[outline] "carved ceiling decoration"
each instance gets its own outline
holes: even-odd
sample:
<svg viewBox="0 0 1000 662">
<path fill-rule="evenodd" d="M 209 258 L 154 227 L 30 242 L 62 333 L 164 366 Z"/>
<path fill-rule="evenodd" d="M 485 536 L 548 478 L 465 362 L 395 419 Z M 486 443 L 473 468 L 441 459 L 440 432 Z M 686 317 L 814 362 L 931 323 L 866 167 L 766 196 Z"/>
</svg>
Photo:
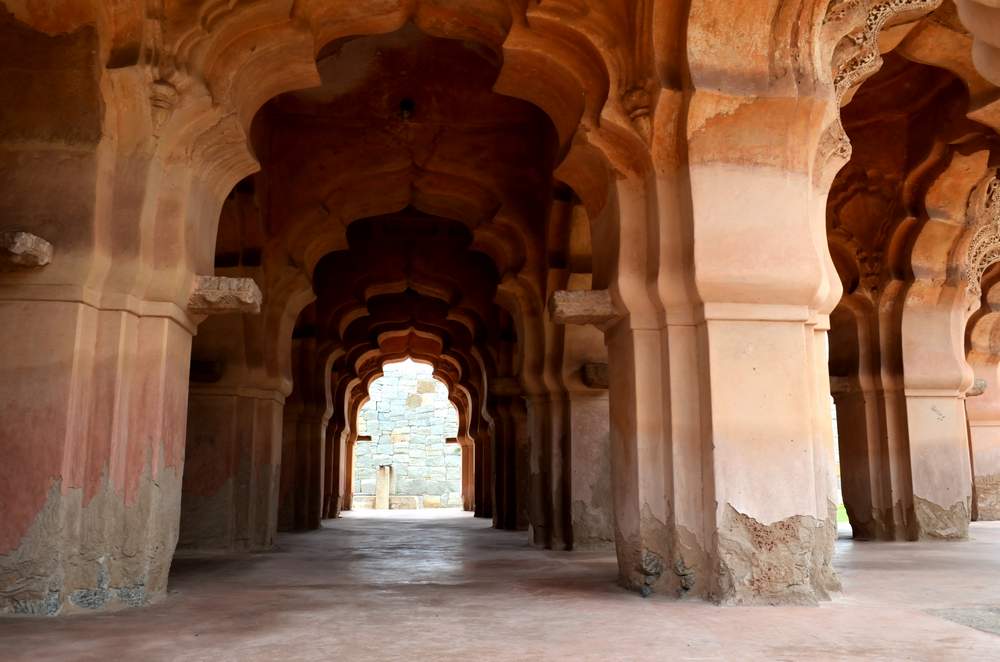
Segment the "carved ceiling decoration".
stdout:
<svg viewBox="0 0 1000 662">
<path fill-rule="evenodd" d="M 963 277 L 966 282 L 969 295 L 978 298 L 981 293 L 981 286 L 984 272 L 991 266 L 1000 261 L 1000 180 L 996 174 L 985 184 L 982 200 L 972 202 L 970 211 L 976 228 L 968 248 Z"/>
</svg>

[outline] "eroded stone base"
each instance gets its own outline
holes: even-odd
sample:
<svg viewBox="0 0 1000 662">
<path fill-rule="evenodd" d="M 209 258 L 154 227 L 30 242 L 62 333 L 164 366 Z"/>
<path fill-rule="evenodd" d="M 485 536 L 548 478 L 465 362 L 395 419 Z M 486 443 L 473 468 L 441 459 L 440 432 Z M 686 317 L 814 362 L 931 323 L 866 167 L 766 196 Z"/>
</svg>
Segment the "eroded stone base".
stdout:
<svg viewBox="0 0 1000 662">
<path fill-rule="evenodd" d="M 719 574 L 717 593 L 712 597 L 721 604 L 736 605 L 767 604 L 794 604 L 815 605 L 821 599 L 828 599 L 831 591 L 839 590 L 840 584 L 831 566 L 836 530 L 835 507 L 831 504 L 827 520 L 821 520 L 808 516 L 794 516 L 769 524 L 763 524 L 727 505 L 719 524 L 717 549 Z"/>
<path fill-rule="evenodd" d="M 856 512 L 852 510 L 850 504 L 846 505 L 852 530 L 852 538 L 859 540 L 899 541 L 908 540 L 915 540 L 917 536 L 915 520 L 912 510 L 905 508 L 898 500 L 893 509 L 873 509 L 867 513 L 862 513 L 867 519 L 861 519 Z"/>
<path fill-rule="evenodd" d="M 645 596 L 655 593 L 674 597 L 703 597 L 708 596 L 711 572 L 707 555 L 694 534 L 682 527 L 673 527 L 655 517 L 647 503 L 641 514 L 641 540 L 633 538 L 626 540 L 617 532 L 616 552 L 619 558 L 620 584 Z"/>
<path fill-rule="evenodd" d="M 147 470 L 140 479 L 133 500 L 129 503 L 104 480 L 99 492 L 83 504 L 83 490 L 75 488 L 63 490 L 60 483 L 53 484 L 45 505 L 16 550 L 0 557 L 0 613 L 51 615 L 101 609 L 106 610 L 144 605 L 162 597 L 166 590 L 169 570 L 177 539 L 181 478 L 174 469 L 163 469 L 153 480 Z"/>
<path fill-rule="evenodd" d="M 919 538 L 924 539 L 932 538 L 937 539 L 959 540 L 968 538 L 968 528 L 971 517 L 971 504 L 964 501 L 959 501 L 946 508 L 915 495 L 914 500 L 914 508 Z"/>
</svg>

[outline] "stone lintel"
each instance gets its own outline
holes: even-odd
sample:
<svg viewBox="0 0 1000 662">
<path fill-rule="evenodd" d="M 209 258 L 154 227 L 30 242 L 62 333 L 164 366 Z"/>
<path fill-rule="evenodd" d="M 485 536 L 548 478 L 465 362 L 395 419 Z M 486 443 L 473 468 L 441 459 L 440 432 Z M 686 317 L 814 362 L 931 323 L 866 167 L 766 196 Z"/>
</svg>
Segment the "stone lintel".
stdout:
<svg viewBox="0 0 1000 662">
<path fill-rule="evenodd" d="M 609 389 L 609 375 L 607 363 L 585 363 L 581 368 L 581 380 L 586 387 L 597 389 Z"/>
<path fill-rule="evenodd" d="M 613 321 L 619 317 L 608 290 L 561 290 L 554 292 L 549 302 L 549 308 L 552 321 L 557 324 L 571 324 L 584 325 L 591 324 L 600 325 Z"/>
<path fill-rule="evenodd" d="M 196 276 L 195 284 L 188 303 L 189 313 L 206 315 L 233 313 L 251 313 L 256 314 L 260 312 L 262 301 L 262 292 L 252 278 L 242 277 L 238 278 L 219 276 Z"/>
<path fill-rule="evenodd" d="M 40 237 L 29 232 L 17 231 L 2 231 L 0 235 L 0 270 L 28 269 L 45 266 L 51 262 L 53 251 L 53 247 L 51 243 Z"/>
</svg>

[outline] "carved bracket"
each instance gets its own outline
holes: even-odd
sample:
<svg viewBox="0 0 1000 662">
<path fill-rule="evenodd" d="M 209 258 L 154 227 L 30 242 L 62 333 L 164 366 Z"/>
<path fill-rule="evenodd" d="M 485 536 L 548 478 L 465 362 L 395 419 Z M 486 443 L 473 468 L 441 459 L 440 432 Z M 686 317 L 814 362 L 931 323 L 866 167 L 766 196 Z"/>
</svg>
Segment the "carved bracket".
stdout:
<svg viewBox="0 0 1000 662">
<path fill-rule="evenodd" d="M 549 310 L 553 322 L 557 324 L 570 324 L 585 325 L 589 324 L 602 325 L 619 319 L 620 315 L 615 307 L 610 294 L 608 290 L 561 290 L 555 292 L 549 302 Z"/>
<path fill-rule="evenodd" d="M 0 270 L 10 270 L 35 268 L 45 266 L 51 262 L 53 251 L 53 247 L 51 243 L 42 238 L 30 233 L 21 231 L 5 231 L 0 233 Z"/>
<path fill-rule="evenodd" d="M 234 313 L 250 313 L 255 314 L 260 312 L 262 301 L 262 292 L 252 278 L 236 278 L 216 276 L 197 276 L 194 287 L 189 298 L 188 309 L 190 313 L 203 315 Z"/>
</svg>

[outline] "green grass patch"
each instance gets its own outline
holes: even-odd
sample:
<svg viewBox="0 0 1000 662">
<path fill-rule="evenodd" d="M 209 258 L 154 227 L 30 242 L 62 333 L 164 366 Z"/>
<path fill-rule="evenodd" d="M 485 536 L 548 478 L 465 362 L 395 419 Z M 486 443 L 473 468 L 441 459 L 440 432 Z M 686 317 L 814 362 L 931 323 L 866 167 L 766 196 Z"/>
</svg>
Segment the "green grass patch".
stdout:
<svg viewBox="0 0 1000 662">
<path fill-rule="evenodd" d="M 837 507 L 837 523 L 849 523 L 849 519 L 847 513 L 845 505 L 839 504 Z"/>
</svg>

